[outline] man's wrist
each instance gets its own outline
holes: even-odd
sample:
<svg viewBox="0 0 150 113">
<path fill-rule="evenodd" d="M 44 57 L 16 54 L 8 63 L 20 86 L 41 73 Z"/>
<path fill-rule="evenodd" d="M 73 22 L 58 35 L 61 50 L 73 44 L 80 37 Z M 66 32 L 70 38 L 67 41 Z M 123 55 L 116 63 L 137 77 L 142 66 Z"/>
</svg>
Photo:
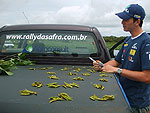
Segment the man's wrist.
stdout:
<svg viewBox="0 0 150 113">
<path fill-rule="evenodd" d="M 121 68 L 117 68 L 117 73 L 120 74 L 122 73 L 122 69 Z"/>
</svg>

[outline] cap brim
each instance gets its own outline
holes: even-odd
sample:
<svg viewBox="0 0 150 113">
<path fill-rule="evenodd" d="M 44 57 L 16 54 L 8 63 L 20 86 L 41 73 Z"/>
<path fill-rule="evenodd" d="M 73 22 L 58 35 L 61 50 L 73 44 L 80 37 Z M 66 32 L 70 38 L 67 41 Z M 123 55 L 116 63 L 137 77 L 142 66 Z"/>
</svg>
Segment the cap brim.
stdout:
<svg viewBox="0 0 150 113">
<path fill-rule="evenodd" d="M 117 13 L 115 14 L 120 18 L 126 20 L 131 18 L 133 16 L 128 15 L 124 10 L 123 12 Z"/>
</svg>

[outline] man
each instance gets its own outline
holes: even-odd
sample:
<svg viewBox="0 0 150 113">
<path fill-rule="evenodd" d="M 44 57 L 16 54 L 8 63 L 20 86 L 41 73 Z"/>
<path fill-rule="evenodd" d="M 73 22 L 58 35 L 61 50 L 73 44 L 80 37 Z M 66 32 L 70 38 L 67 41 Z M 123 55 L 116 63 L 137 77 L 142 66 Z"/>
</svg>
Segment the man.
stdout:
<svg viewBox="0 0 150 113">
<path fill-rule="evenodd" d="M 132 4 L 128 6 L 127 6 L 124 11 L 116 14 L 116 15 L 122 19 L 122 23 L 124 31 L 126 31 L 130 32 L 131 36 L 127 37 L 121 49 L 115 59 L 107 62 L 104 65 L 104 67 L 100 67 L 98 64 L 99 61 L 93 62 L 94 68 L 96 70 L 101 70 L 105 72 L 116 73 L 120 74 L 119 75 L 119 80 L 125 92 L 134 113 L 148 113 L 149 109 L 150 101 L 150 38 L 148 34 L 142 30 L 143 19 L 145 18 L 145 12 L 143 8 L 140 5 L 136 4 Z M 120 66 L 120 68 L 117 67 Z"/>
</svg>

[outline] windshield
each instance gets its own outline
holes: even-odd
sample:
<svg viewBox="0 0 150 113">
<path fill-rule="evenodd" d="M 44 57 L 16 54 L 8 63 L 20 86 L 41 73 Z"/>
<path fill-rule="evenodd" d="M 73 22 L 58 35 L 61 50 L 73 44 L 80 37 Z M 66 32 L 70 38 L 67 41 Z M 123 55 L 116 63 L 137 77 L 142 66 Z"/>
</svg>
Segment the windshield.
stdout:
<svg viewBox="0 0 150 113">
<path fill-rule="evenodd" d="M 83 55 L 98 54 L 97 46 L 96 45 L 95 40 L 96 38 L 94 34 L 90 32 L 84 32 L 66 31 L 26 31 L 22 32 L 18 31 L 20 32 L 13 32 L 2 34 L 0 38 L 2 41 L 2 42 L 0 47 L 1 53 L 20 53 L 18 52 L 27 53 L 39 53 L 52 55 L 56 54 L 63 55 L 67 54 L 68 55 Z"/>
</svg>

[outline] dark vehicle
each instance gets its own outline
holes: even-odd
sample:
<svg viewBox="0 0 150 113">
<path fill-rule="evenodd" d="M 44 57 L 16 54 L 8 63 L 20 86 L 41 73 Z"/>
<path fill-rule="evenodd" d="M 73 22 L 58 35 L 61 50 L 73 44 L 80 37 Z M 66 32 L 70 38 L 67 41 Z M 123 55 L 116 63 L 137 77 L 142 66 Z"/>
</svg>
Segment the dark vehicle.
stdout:
<svg viewBox="0 0 150 113">
<path fill-rule="evenodd" d="M 17 65 L 18 69 L 11 70 L 15 75 L 9 76 L 0 73 L 0 91 L 1 89 L 0 98 L 0 113 L 93 113 L 130 113 L 130 106 L 122 89 L 115 75 L 106 73 L 107 77 L 100 77 L 99 75 L 104 74 L 100 72 L 95 72 L 92 68 L 92 61 L 88 58 L 91 57 L 94 59 L 100 59 L 104 63 L 111 59 L 110 55 L 107 49 L 103 38 L 95 27 L 84 26 L 74 25 L 41 25 L 23 25 L 5 26 L 0 29 L 0 58 L 2 59 L 17 53 L 27 53 L 30 60 L 35 62 L 36 65 L 32 66 L 18 66 Z M 59 93 L 67 93 L 73 99 L 70 101 L 57 101 L 52 103 L 48 103 L 52 97 L 60 96 Z M 38 93 L 36 95 L 24 96 L 20 95 L 20 91 L 26 89 L 27 89 Z M 61 87 L 68 83 L 76 83 L 80 86 L 78 88 L 74 87 L 68 88 Z M 5 42 L 10 40 L 14 44 L 14 48 L 8 48 L 4 47 Z M 102 100 L 104 95 L 114 95 L 115 98 L 106 101 Z M 41 88 L 32 87 L 32 85 L 36 80 L 36 82 L 40 81 L 43 85 Z M 50 83 L 57 83 L 61 86 L 57 88 L 50 88 L 46 85 Z M 94 101 L 89 98 L 95 94 L 100 98 L 99 101 Z M 94 84 L 100 84 L 106 88 L 101 89 L 93 88 Z M 60 79 L 50 79 L 51 73 L 52 73 Z M 98 79 L 104 79 L 104 78 L 108 80 L 108 82 L 102 82 Z M 75 80 L 76 77 L 81 77 L 83 81 L 79 80 Z"/>
</svg>

